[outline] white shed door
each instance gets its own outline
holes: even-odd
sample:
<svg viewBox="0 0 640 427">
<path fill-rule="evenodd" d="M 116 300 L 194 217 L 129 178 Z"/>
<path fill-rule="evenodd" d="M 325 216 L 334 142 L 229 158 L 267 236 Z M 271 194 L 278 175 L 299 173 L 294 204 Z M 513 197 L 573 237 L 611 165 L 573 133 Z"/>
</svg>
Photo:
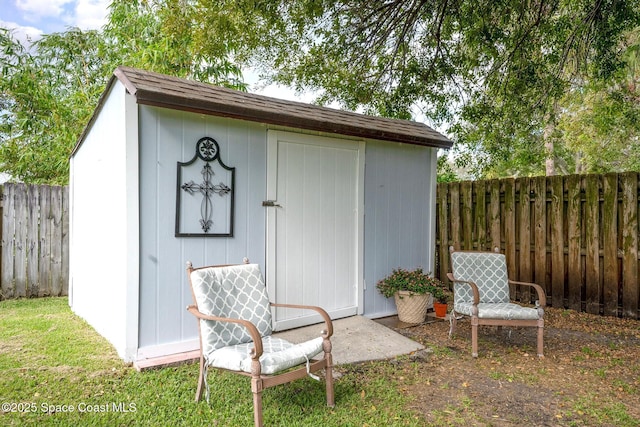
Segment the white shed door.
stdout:
<svg viewBox="0 0 640 427">
<path fill-rule="evenodd" d="M 362 253 L 363 171 L 364 143 L 360 142 L 277 131 L 269 131 L 268 146 L 268 172 L 267 191 L 268 197 L 267 208 L 267 286 L 271 301 L 280 303 L 316 305 L 325 309 L 333 319 L 358 314 L 362 298 Z M 277 308 L 274 312 L 275 329 L 282 330 L 316 323 L 321 319 L 309 310 Z"/>
</svg>

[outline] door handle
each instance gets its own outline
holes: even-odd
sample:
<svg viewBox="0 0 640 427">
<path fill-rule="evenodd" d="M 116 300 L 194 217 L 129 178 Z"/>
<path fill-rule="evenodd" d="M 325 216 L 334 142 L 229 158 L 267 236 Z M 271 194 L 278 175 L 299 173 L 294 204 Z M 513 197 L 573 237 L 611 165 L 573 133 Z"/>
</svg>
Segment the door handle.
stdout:
<svg viewBox="0 0 640 427">
<path fill-rule="evenodd" d="M 272 200 L 267 200 L 262 202 L 262 206 L 265 207 L 283 207 L 275 202 L 277 201 Z"/>
</svg>

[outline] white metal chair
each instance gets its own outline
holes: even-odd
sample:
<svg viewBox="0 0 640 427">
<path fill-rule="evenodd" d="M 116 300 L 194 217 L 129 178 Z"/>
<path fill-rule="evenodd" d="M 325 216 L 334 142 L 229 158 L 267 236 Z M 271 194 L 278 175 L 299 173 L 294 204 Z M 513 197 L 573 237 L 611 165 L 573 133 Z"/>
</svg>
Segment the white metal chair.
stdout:
<svg viewBox="0 0 640 427">
<path fill-rule="evenodd" d="M 325 368 L 326 396 L 327 406 L 334 407 L 334 393 L 332 372 L 331 337 L 334 331 L 329 315 L 320 307 L 300 305 L 270 303 L 268 297 L 263 277 L 257 264 L 248 264 L 245 258 L 245 264 L 194 268 L 188 261 L 187 270 L 194 303 L 186 308 L 199 319 L 200 349 L 200 370 L 196 394 L 196 401 L 200 400 L 205 389 L 208 402 L 207 369 L 212 368 L 222 369 L 251 377 L 254 411 L 254 422 L 256 427 L 263 426 L 262 391 L 267 388 L 302 378 L 308 375 L 320 379 L 312 373 Z M 283 307 L 315 310 L 324 319 L 325 327 L 317 338 L 296 345 L 272 335 L 271 307 Z M 318 360 L 311 359 L 324 351 L 323 357 Z"/>
<path fill-rule="evenodd" d="M 467 316 L 471 318 L 472 338 L 472 357 L 478 357 L 478 326 L 483 325 L 506 326 L 522 326 L 537 327 L 537 353 L 539 357 L 543 357 L 544 308 L 546 304 L 546 298 L 545 293 L 541 286 L 531 283 L 513 281 L 508 279 L 505 255 L 499 253 L 498 248 L 493 252 L 456 251 L 451 245 L 450 249 L 452 272 L 447 275 L 453 283 L 454 295 L 454 305 L 450 319 L 451 323 L 450 337 L 454 332 L 458 318 L 462 316 Z M 526 307 L 510 302 L 509 284 L 533 287 L 537 293 L 536 307 Z"/>
</svg>

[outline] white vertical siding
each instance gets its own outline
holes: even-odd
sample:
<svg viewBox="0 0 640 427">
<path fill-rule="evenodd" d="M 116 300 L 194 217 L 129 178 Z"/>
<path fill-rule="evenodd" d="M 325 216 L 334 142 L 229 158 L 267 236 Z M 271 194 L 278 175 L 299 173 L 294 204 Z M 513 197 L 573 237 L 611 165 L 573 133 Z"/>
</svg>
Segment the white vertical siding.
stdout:
<svg viewBox="0 0 640 427">
<path fill-rule="evenodd" d="M 133 360 L 137 349 L 138 294 L 137 290 L 138 270 L 138 174 L 137 107 L 122 85 L 117 82 L 106 97 L 103 107 L 82 145 L 71 160 L 72 173 L 70 179 L 71 194 L 70 207 L 71 212 L 70 237 L 70 301 L 73 311 L 83 318 L 114 345 L 119 355 L 126 360 Z"/>
<path fill-rule="evenodd" d="M 364 143 L 357 141 L 306 135 L 288 132 L 274 131 L 268 135 L 271 152 L 277 156 L 270 157 L 268 195 L 281 206 L 269 209 L 270 229 L 271 248 L 268 254 L 268 268 L 270 272 L 267 282 L 270 295 L 278 302 L 298 303 L 322 306 L 334 319 L 356 314 L 362 285 L 361 261 L 363 180 L 362 171 Z M 306 310 L 278 309 L 275 313 L 275 328 L 282 329 L 301 326 L 319 320 Z"/>
<path fill-rule="evenodd" d="M 266 129 L 258 124 L 140 105 L 140 222 L 140 348 L 139 357 L 148 357 L 167 351 L 180 351 L 197 345 L 197 325 L 195 319 L 184 308 L 192 302 L 185 270 L 186 261 L 192 261 L 195 266 L 241 262 L 244 256 L 264 267 L 265 257 L 265 208 L 261 206 L 266 194 Z M 236 168 L 235 185 L 235 220 L 233 237 L 175 237 L 175 221 L 177 170 L 177 161 L 185 162 L 194 158 L 196 141 L 205 136 L 212 137 L 219 143 L 221 159 L 227 166 Z"/>
<path fill-rule="evenodd" d="M 384 298 L 376 289 L 375 283 L 397 267 L 410 268 L 422 267 L 427 271 L 432 271 L 434 262 L 436 161 L 436 149 L 411 145 L 373 141 L 367 141 L 366 149 L 365 180 L 365 245 L 364 254 L 365 276 L 364 314 L 369 317 L 378 317 L 394 314 L 396 310 L 393 300 Z"/>
</svg>

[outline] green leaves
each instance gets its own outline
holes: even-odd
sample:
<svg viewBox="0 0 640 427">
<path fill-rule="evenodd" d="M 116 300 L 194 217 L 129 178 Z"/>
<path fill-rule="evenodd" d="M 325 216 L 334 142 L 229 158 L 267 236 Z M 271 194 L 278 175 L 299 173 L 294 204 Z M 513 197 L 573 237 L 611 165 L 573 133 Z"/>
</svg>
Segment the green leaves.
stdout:
<svg viewBox="0 0 640 427">
<path fill-rule="evenodd" d="M 74 30 L 47 36 L 27 51 L 5 30 L 0 32 L 0 108 L 0 166 L 18 180 L 64 184 L 67 180 L 67 156 L 87 122 L 108 79 L 117 65 L 126 65 L 245 90 L 240 67 L 251 66 L 272 82 L 288 85 L 297 90 L 312 89 L 318 91 L 318 104 L 336 103 L 348 109 L 387 117 L 410 118 L 418 113 L 433 126 L 449 126 L 448 135 L 456 141 L 457 166 L 465 165 L 473 177 L 543 174 L 545 161 L 551 157 L 562 172 L 637 169 L 638 109 L 638 47 L 637 24 L 640 20 L 639 0 L 565 1 L 447 1 L 443 0 L 401 1 L 296 0 L 285 2 L 250 0 L 116 0 L 111 4 L 109 22 L 100 33 Z M 600 155 L 598 147 L 612 148 Z"/>
<path fill-rule="evenodd" d="M 398 291 L 407 291 L 419 294 L 424 294 L 429 293 L 433 294 L 434 298 L 439 299 L 444 293 L 444 284 L 437 279 L 431 276 L 430 273 L 426 273 L 420 268 L 409 270 L 398 268 L 393 270 L 391 274 L 378 282 L 376 285 L 377 289 L 386 297 L 392 297 Z"/>
<path fill-rule="evenodd" d="M 69 156 L 83 129 L 87 125 L 108 80 L 117 66 L 126 65 L 245 90 L 240 69 L 230 58 L 231 46 L 220 45 L 218 50 L 204 50 L 199 43 L 203 28 L 192 23 L 194 9 L 190 3 L 176 0 L 115 0 L 110 7 L 109 22 L 102 31 L 87 31 L 71 28 L 64 32 L 46 35 L 27 49 L 16 40 L 10 31 L 0 28 L 0 67 L 2 74 L 0 81 L 0 170 L 9 173 L 14 179 L 29 183 L 66 184 L 69 178 Z"/>
<path fill-rule="evenodd" d="M 32 183 L 66 184 L 68 178 L 68 156 L 80 130 L 86 123 L 94 106 L 86 101 L 97 99 L 104 78 L 97 78 L 100 70 L 95 59 L 98 33 L 71 29 L 65 33 L 46 36 L 36 42 L 27 50 L 16 41 L 8 30 L 0 29 L 3 35 L 0 39 L 3 53 L 2 60 L 2 78 L 0 82 L 0 91 L 3 100 L 8 107 L 2 116 L 0 131 L 2 142 L 0 146 L 0 168 L 15 178 Z"/>
<path fill-rule="evenodd" d="M 549 155 L 567 166 L 572 163 L 570 149 L 554 127 L 565 110 L 561 100 L 575 85 L 585 81 L 610 79 L 624 67 L 623 51 L 625 34 L 640 21 L 640 6 L 637 0 L 617 1 L 530 1 L 509 0 L 498 2 L 468 0 L 455 2 L 435 0 L 412 2 L 373 0 L 367 2 L 298 0 L 268 7 L 265 2 L 241 1 L 233 2 L 243 19 L 233 21 L 231 43 L 242 43 L 246 52 L 243 57 L 257 59 L 273 80 L 297 88 L 318 90 L 318 103 L 336 102 L 349 109 L 377 115 L 405 118 L 413 117 L 416 107 L 432 125 L 450 124 L 449 134 L 455 139 L 460 155 L 469 159 L 472 174 L 477 177 L 499 175 L 544 173 L 544 162 Z M 201 21 L 216 25 L 227 22 L 218 17 L 234 13 L 222 10 L 229 4 L 210 0 L 198 2 L 209 12 Z M 558 149 L 551 152 L 544 147 L 553 142 Z"/>
</svg>

